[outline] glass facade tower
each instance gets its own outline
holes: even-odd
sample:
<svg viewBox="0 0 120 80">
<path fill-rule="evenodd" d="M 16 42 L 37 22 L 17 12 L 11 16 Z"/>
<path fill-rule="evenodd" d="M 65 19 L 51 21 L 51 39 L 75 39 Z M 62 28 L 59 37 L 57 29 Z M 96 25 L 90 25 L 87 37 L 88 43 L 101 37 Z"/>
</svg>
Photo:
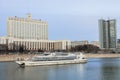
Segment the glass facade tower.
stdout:
<svg viewBox="0 0 120 80">
<path fill-rule="evenodd" d="M 112 48 L 116 48 L 116 38 L 117 40 L 116 33 L 116 20 L 114 19 L 110 20 L 106 20 L 100 19 L 99 22 L 99 35 L 100 47 L 103 48 L 108 48 L 106 49 Z"/>
</svg>

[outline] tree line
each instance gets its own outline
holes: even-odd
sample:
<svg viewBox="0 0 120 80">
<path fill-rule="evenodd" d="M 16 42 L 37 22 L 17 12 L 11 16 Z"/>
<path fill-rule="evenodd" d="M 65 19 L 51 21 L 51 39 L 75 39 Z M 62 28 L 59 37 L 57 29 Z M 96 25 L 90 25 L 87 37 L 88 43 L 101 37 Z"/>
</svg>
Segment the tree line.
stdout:
<svg viewBox="0 0 120 80">
<path fill-rule="evenodd" d="M 96 53 L 100 50 L 99 47 L 89 44 L 85 45 L 79 45 L 74 47 L 70 47 L 72 48 L 68 50 L 69 49 L 65 50 L 54 50 L 53 53 L 54 51 L 59 52 L 83 52 L 88 53 L 93 52 L 91 53 Z M 14 44 L 13 50 L 8 50 L 6 46 L 4 44 L 4 48 L 3 45 L 1 45 L 0 49 L 0 53 L 1 51 L 4 52 L 21 52 L 19 53 L 28 52 L 26 53 L 30 52 L 30 51 L 25 49 L 25 46 L 21 45 L 19 46 L 15 46 Z M 39 49 L 37 50 L 36 51 L 38 52 L 44 52 L 47 50 L 43 49 L 45 50 Z M 30 50 L 33 51 L 34 51 L 36 50 Z"/>
<path fill-rule="evenodd" d="M 71 51 L 73 52 L 77 52 L 77 51 L 89 53 L 91 52 L 96 53 L 100 50 L 100 48 L 94 45 L 88 44 L 84 45 L 80 45 L 73 47 L 71 47 Z"/>
</svg>

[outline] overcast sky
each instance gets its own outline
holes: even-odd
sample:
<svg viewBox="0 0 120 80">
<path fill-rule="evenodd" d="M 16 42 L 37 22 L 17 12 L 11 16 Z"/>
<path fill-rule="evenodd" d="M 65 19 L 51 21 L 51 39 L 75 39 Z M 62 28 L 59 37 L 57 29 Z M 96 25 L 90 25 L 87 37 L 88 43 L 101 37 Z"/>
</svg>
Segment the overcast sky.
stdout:
<svg viewBox="0 0 120 80">
<path fill-rule="evenodd" d="M 52 40 L 85 40 L 94 41 L 99 40 L 98 19 L 116 19 L 117 21 L 117 37 L 120 38 L 120 0 L 0 0 L 0 36 L 6 36 L 6 18 L 10 16 L 26 17 L 26 14 L 29 13 L 31 14 L 33 19 L 41 19 L 48 22 L 48 31 L 49 39 Z"/>
</svg>

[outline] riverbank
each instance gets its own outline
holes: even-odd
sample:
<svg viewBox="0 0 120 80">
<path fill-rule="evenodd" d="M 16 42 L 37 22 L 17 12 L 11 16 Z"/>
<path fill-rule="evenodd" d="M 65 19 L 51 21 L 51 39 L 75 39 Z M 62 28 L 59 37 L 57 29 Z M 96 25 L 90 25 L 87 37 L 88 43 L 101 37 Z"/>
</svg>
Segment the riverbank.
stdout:
<svg viewBox="0 0 120 80">
<path fill-rule="evenodd" d="M 5 61 L 14 61 L 18 58 L 23 59 L 29 58 L 33 56 L 37 55 L 39 54 L 3 54 L 1 55 L 0 56 L 0 62 Z M 120 58 L 120 54 L 85 54 L 86 58 Z"/>
<path fill-rule="evenodd" d="M 4 54 L 0 55 L 0 62 L 7 61 L 14 61 L 18 59 L 19 58 L 20 59 L 24 59 L 29 58 L 35 55 L 36 54 Z"/>
<path fill-rule="evenodd" d="M 120 54 L 85 54 L 86 58 L 120 58 Z"/>
</svg>

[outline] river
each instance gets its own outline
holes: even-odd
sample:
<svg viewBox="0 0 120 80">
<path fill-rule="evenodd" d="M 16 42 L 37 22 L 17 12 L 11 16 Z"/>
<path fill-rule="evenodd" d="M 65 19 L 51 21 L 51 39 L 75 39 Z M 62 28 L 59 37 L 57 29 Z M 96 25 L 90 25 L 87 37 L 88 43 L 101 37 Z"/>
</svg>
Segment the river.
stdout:
<svg viewBox="0 0 120 80">
<path fill-rule="evenodd" d="M 95 58 L 97 59 L 88 59 L 88 62 L 85 64 L 75 64 L 59 65 L 45 66 L 41 66 L 29 67 L 21 68 L 16 64 L 13 62 L 0 62 L 0 80 L 120 80 L 120 58 L 97 58 L 99 59 Z"/>
</svg>

